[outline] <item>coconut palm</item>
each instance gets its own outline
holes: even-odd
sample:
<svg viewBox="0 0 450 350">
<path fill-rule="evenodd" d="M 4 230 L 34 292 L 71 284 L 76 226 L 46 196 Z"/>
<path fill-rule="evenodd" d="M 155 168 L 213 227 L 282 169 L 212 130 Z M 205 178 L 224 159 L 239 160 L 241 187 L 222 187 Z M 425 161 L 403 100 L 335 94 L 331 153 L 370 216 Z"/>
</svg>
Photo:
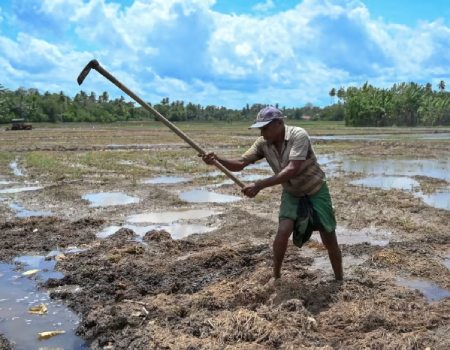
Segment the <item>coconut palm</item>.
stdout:
<svg viewBox="0 0 450 350">
<path fill-rule="evenodd" d="M 336 95 L 336 89 L 334 88 L 332 88 L 329 93 L 329 94 L 331 98 L 333 104 L 334 102 L 334 98 Z"/>
</svg>

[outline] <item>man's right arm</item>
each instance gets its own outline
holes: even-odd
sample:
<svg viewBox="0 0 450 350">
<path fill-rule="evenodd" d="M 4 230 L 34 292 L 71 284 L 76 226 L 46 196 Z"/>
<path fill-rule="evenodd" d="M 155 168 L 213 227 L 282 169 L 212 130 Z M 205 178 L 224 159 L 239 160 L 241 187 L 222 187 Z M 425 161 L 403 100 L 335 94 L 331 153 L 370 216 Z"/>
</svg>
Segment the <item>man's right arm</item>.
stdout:
<svg viewBox="0 0 450 350">
<path fill-rule="evenodd" d="M 232 159 L 227 159 L 219 156 L 212 152 L 202 156 L 203 161 L 207 164 L 209 165 L 213 165 L 214 164 L 214 160 L 216 160 L 229 170 L 229 171 L 236 172 L 242 171 L 244 168 L 250 164 L 254 163 L 257 159 L 246 158 Z"/>
<path fill-rule="evenodd" d="M 237 172 L 242 171 L 245 167 L 258 161 L 264 158 L 264 154 L 262 150 L 262 144 L 263 140 L 261 136 L 254 143 L 239 159 L 230 160 L 222 157 L 218 156 L 212 152 L 202 156 L 202 158 L 206 164 L 213 165 L 215 159 L 230 171 Z"/>
</svg>

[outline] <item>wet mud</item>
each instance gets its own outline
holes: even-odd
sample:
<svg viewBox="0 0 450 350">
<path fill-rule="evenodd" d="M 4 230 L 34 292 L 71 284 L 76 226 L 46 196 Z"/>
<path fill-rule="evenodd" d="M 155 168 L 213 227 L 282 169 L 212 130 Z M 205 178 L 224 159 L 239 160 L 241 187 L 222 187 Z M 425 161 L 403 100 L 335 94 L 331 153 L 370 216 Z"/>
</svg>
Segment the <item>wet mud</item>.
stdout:
<svg viewBox="0 0 450 350">
<path fill-rule="evenodd" d="M 14 346 L 8 339 L 4 337 L 4 335 L 0 333 L 0 349 L 5 350 L 14 350 Z"/>
<path fill-rule="evenodd" d="M 38 289 L 75 312 L 81 319 L 75 333 L 91 350 L 118 349 L 221 349 L 437 349 L 450 349 L 450 281 L 450 218 L 448 211 L 430 206 L 403 184 L 378 182 L 371 187 L 350 184 L 366 178 L 385 175 L 338 170 L 339 162 L 325 167 L 331 173 L 335 170 L 340 176 L 329 176 L 328 181 L 339 227 L 338 238 L 343 254 L 345 280 L 341 282 L 335 281 L 326 249 L 317 234 L 300 250 L 290 241 L 283 265 L 281 281 L 271 282 L 273 263 L 272 243 L 276 234 L 281 191 L 278 187 L 263 190 L 255 199 L 244 198 L 235 184 L 226 183 L 206 189 L 212 196 L 196 196 L 197 192 L 212 183 L 211 176 L 174 170 L 167 164 L 155 167 L 159 172 L 134 179 L 116 170 L 109 172 L 95 167 L 81 178 L 57 180 L 48 185 L 35 169 L 27 166 L 23 158 L 30 146 L 24 144 L 19 149 L 18 163 L 26 180 L 32 178 L 46 184 L 42 190 L 7 195 L 0 203 L 5 208 L 0 225 L 0 261 L 19 264 L 14 258 L 32 253 L 45 255 L 47 262 L 54 262 L 56 278 L 38 281 Z M 381 156 L 447 157 L 449 144 L 350 140 L 326 140 L 314 139 L 320 153 L 327 146 L 341 146 L 346 153 L 377 159 Z M 95 193 L 120 193 L 140 200 L 96 206 L 83 196 Z M 411 175 L 408 181 L 425 193 L 448 186 L 447 180 Z M 47 217 L 14 217 L 18 207 L 53 213 Z M 176 144 L 166 145 L 162 143 L 151 146 L 126 145 L 127 149 L 175 149 L 185 147 Z M 41 145 L 37 147 L 81 152 L 79 145 Z M 168 228 L 188 225 L 194 229 L 180 238 Z M 109 151 L 122 146 L 87 145 L 80 148 Z M 61 250 L 81 247 L 69 254 L 42 254 Z M 160 177 L 185 177 L 189 181 L 178 183 Z M 261 169 L 254 168 L 250 182 L 263 174 Z M 0 349 L 9 349 L 7 342 L 0 334 Z M 199 162 L 195 154 L 183 162 Z M 157 184 L 145 184 L 146 179 L 158 179 Z M 111 234 L 100 234 L 112 226 Z M 7 162 L 5 175 L 12 170 Z M 45 341 L 37 346 L 46 348 Z M 185 193 L 195 194 L 184 198 Z"/>
<path fill-rule="evenodd" d="M 73 246 L 78 247 L 84 245 L 88 245 L 96 239 L 95 233 L 97 232 L 99 226 L 103 224 L 104 220 L 87 218 L 73 221 L 52 217 L 32 217 L 30 218 L 15 218 L 0 224 L 0 240 L 2 244 L 0 251 L 0 261 L 10 261 L 13 257 L 34 253 L 46 253 L 63 248 Z"/>
</svg>

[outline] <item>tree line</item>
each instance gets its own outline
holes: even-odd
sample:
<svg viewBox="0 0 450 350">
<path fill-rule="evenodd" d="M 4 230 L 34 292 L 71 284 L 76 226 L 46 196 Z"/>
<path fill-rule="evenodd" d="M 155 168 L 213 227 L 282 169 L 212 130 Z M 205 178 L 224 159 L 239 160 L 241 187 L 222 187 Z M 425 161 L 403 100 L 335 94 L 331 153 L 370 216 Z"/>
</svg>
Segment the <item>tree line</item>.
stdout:
<svg viewBox="0 0 450 350">
<path fill-rule="evenodd" d="M 450 93 L 445 91 L 445 82 L 441 81 L 434 90 L 431 83 L 420 85 L 415 82 L 395 84 L 390 88 L 378 88 L 366 83 L 362 87 L 334 88 L 330 91 L 330 105 L 323 108 L 308 103 L 304 106 L 296 108 L 279 107 L 288 119 L 301 120 L 307 115 L 311 120 L 344 121 L 346 126 L 433 126 L 450 124 Z M 27 89 L 22 87 L 14 91 L 7 89 L 0 85 L 0 123 L 10 123 L 12 119 L 24 119 L 29 122 L 104 122 L 156 120 L 149 112 L 133 102 L 126 102 L 123 96 L 112 100 L 107 92 L 98 95 L 94 92 L 88 93 L 81 91 L 72 98 L 63 92 L 55 93 L 46 92 L 42 94 L 36 89 Z M 204 106 L 190 102 L 172 101 L 167 97 L 152 106 L 172 122 L 193 121 L 221 121 L 226 122 L 255 120 L 257 114 L 266 104 L 248 104 L 240 109 L 232 109 L 222 106 L 209 105 Z"/>
<path fill-rule="evenodd" d="M 111 100 L 108 91 L 98 95 L 94 92 L 88 93 L 81 91 L 72 98 L 68 96 L 62 91 L 58 93 L 46 92 L 42 94 L 36 89 L 27 89 L 22 87 L 14 91 L 9 90 L 0 85 L 0 123 L 10 123 L 12 119 L 24 119 L 28 122 L 50 122 L 54 123 L 73 122 L 103 122 L 158 120 L 146 110 L 134 102 L 126 102 L 123 96 Z M 147 102 L 160 113 L 173 122 L 190 121 L 220 121 L 229 122 L 245 120 L 254 120 L 258 112 L 267 105 L 261 104 L 247 105 L 241 109 L 231 109 L 221 106 L 208 105 L 204 106 L 190 102 L 178 101 L 170 101 L 169 97 L 165 97 L 158 103 L 154 104 Z M 323 119 L 324 109 L 308 103 L 304 107 L 294 108 L 279 107 L 289 119 L 301 120 L 305 115 L 314 120 Z M 329 115 L 324 118 L 335 118 L 335 116 Z M 342 115 L 340 120 L 344 120 Z"/>
<path fill-rule="evenodd" d="M 427 126 L 450 125 L 450 93 L 445 91 L 446 86 L 444 81 L 440 81 L 435 91 L 431 83 L 420 85 L 413 82 L 407 83 L 395 84 L 389 89 L 384 89 L 375 87 L 366 82 L 361 88 L 351 87 L 345 89 L 342 87 L 338 90 L 333 88 L 329 93 L 332 102 L 336 96 L 344 107 L 344 118 L 346 126 L 374 126 L 378 127 L 391 126 Z"/>
</svg>

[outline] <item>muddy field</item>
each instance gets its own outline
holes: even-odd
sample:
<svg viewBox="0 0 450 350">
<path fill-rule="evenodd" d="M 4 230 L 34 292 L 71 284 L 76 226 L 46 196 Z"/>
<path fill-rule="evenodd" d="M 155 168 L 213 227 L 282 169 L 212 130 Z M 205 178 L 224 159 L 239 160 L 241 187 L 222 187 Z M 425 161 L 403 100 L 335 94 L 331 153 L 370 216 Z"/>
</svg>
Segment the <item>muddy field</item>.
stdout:
<svg viewBox="0 0 450 350">
<path fill-rule="evenodd" d="M 9 341 L 18 349 L 293 349 L 450 349 L 450 135 L 442 129 L 347 129 L 341 126 L 327 127 L 307 124 L 317 155 L 326 172 L 338 223 L 338 239 L 344 255 L 344 282 L 334 281 L 327 254 L 317 234 L 300 250 L 290 243 L 283 267 L 283 279 L 275 285 L 269 284 L 272 266 L 271 244 L 276 232 L 281 190 L 277 187 L 264 190 L 254 199 L 243 198 L 238 187 L 214 169 L 203 164 L 194 151 L 159 125 L 154 131 L 152 125 L 132 126 L 118 130 L 112 127 L 56 128 L 0 133 L 0 240 L 0 349 L 10 349 Z M 185 126 L 184 131 L 201 145 L 225 156 L 238 157 L 254 140 L 257 135 L 237 126 L 218 128 Z M 236 174 L 246 183 L 271 175 L 270 168 L 263 162 Z M 42 304 L 49 308 L 45 314 L 31 314 L 28 309 Z M 48 337 L 39 332 L 65 331 Z"/>
</svg>

